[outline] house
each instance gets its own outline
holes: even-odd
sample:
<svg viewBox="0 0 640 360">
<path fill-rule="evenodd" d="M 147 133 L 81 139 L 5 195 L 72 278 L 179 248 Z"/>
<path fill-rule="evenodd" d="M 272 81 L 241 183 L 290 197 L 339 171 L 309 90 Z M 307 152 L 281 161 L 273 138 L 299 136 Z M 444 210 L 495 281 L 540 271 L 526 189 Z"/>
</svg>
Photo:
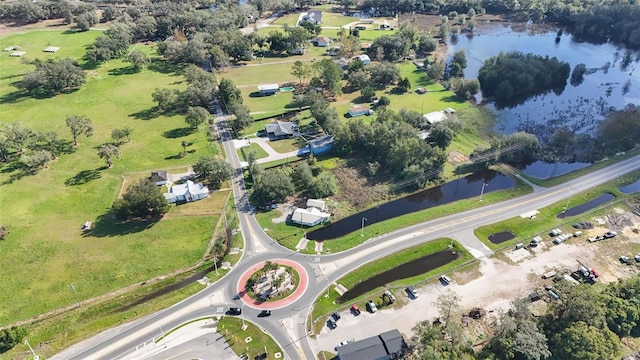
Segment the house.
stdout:
<svg viewBox="0 0 640 360">
<path fill-rule="evenodd" d="M 44 52 L 53 53 L 57 52 L 60 48 L 61 47 L 48 46 L 50 47 L 48 47 L 43 50 Z"/>
<path fill-rule="evenodd" d="M 305 48 L 297 48 L 292 51 L 293 56 L 294 55 L 304 55 L 306 53 L 307 49 Z"/>
<path fill-rule="evenodd" d="M 189 180 L 188 179 L 185 183 L 177 185 L 171 186 L 169 193 L 163 194 L 169 203 L 182 202 L 190 202 L 195 201 L 209 197 L 209 189 L 201 183 L 195 183 Z"/>
<path fill-rule="evenodd" d="M 261 96 L 265 96 L 269 95 L 276 94 L 279 92 L 279 85 L 277 84 L 265 84 L 263 85 L 259 85 L 258 88 L 259 92 Z"/>
<path fill-rule="evenodd" d="M 323 200 L 310 198 L 309 200 L 308 198 L 306 205 L 308 210 L 310 207 L 316 208 L 321 211 L 324 211 L 325 207 L 325 203 Z"/>
<path fill-rule="evenodd" d="M 425 69 L 425 65 L 424 61 L 419 61 L 415 60 L 417 61 L 413 61 L 413 63 L 419 70 L 423 70 Z"/>
<path fill-rule="evenodd" d="M 25 54 L 27 53 L 24 51 L 17 51 L 10 54 L 11 57 L 21 57 Z"/>
<path fill-rule="evenodd" d="M 150 179 L 158 186 L 167 184 L 169 179 L 168 174 L 166 170 L 159 170 L 161 171 L 156 171 L 151 173 Z"/>
<path fill-rule="evenodd" d="M 448 119 L 447 118 L 446 114 L 442 111 L 437 111 L 426 114 L 423 115 L 424 119 L 431 125 L 442 121 L 446 119 Z"/>
<path fill-rule="evenodd" d="M 5 48 L 4 47 L 3 51 L 6 52 L 18 50 L 21 48 L 18 46 L 10 46 Z"/>
<path fill-rule="evenodd" d="M 322 15 L 323 17 L 322 11 L 308 11 L 307 14 L 302 17 L 302 20 L 317 25 L 322 23 Z"/>
<path fill-rule="evenodd" d="M 291 137 L 298 135 L 298 125 L 292 122 L 276 121 L 277 122 L 267 124 L 265 127 L 265 131 L 267 135 L 271 138 L 277 139 Z"/>
<path fill-rule="evenodd" d="M 334 59 L 333 61 L 336 65 L 337 66 L 342 69 L 345 70 L 349 67 L 349 62 L 344 58 L 336 58 L 338 59 Z"/>
<path fill-rule="evenodd" d="M 309 207 L 305 209 L 298 208 L 294 211 L 291 217 L 291 221 L 294 223 L 306 226 L 314 226 L 320 224 L 329 220 L 330 214 L 322 211 L 315 207 Z"/>
<path fill-rule="evenodd" d="M 316 38 L 312 40 L 312 41 L 315 46 L 322 47 L 328 47 L 329 45 L 332 41 L 332 39 L 328 37 L 316 37 Z"/>
<path fill-rule="evenodd" d="M 353 60 L 357 60 L 356 59 L 360 61 L 365 65 L 369 65 L 371 62 L 371 60 L 369 56 L 365 54 L 364 54 L 353 57 Z"/>
<path fill-rule="evenodd" d="M 351 117 L 355 117 L 363 115 L 371 115 L 373 114 L 373 110 L 372 110 L 367 106 L 359 105 L 357 105 L 350 108 L 348 112 Z"/>
<path fill-rule="evenodd" d="M 375 336 L 337 347 L 338 353 L 337 359 L 341 360 L 379 360 L 398 359 L 403 357 L 407 346 L 405 340 L 397 329 L 394 329 Z"/>
<path fill-rule="evenodd" d="M 315 139 L 309 141 L 308 144 L 311 152 L 314 156 L 328 152 L 331 148 L 334 140 L 334 136 L 328 135 Z"/>
</svg>

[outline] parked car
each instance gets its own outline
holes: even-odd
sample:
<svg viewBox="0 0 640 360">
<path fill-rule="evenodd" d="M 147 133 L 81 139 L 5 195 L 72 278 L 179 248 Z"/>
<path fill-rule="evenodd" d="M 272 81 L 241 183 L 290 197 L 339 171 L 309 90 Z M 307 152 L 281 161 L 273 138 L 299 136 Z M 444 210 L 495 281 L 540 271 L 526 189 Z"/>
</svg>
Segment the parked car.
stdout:
<svg viewBox="0 0 640 360">
<path fill-rule="evenodd" d="M 442 275 L 440 278 L 441 283 L 444 283 L 442 284 L 447 285 L 451 283 L 451 279 L 447 276 L 446 275 Z"/>
<path fill-rule="evenodd" d="M 371 313 L 375 313 L 377 310 L 377 308 L 373 300 L 369 300 L 367 303 L 367 306 L 369 310 Z"/>
<path fill-rule="evenodd" d="M 241 308 L 233 307 L 231 307 L 227 312 L 228 315 L 241 315 L 242 311 L 241 312 Z"/>
<path fill-rule="evenodd" d="M 386 296 L 390 304 L 394 303 L 395 301 L 396 300 L 394 295 L 388 290 L 386 290 L 383 295 L 384 296 Z"/>
<path fill-rule="evenodd" d="M 562 230 L 558 229 L 553 229 L 549 234 L 550 237 L 555 237 L 561 234 L 562 234 Z"/>
<path fill-rule="evenodd" d="M 341 318 L 340 314 L 338 312 L 334 312 L 332 315 L 333 319 L 336 321 L 340 320 Z"/>
<path fill-rule="evenodd" d="M 634 259 L 638 262 L 640 262 L 640 254 L 639 254 L 635 256 Z"/>
<path fill-rule="evenodd" d="M 631 263 L 630 259 L 626 256 L 621 256 L 619 259 L 620 262 L 626 264 L 630 265 Z"/>
<path fill-rule="evenodd" d="M 415 299 L 418 298 L 419 294 L 418 293 L 414 288 L 413 286 L 408 286 L 405 290 L 409 298 Z"/>
<path fill-rule="evenodd" d="M 360 315 L 361 312 L 356 304 L 353 304 L 350 309 L 352 313 L 353 313 L 355 317 L 356 316 Z"/>
<path fill-rule="evenodd" d="M 578 237 L 582 235 L 582 231 L 577 231 L 573 233 L 574 238 L 575 237 Z"/>
<path fill-rule="evenodd" d="M 327 321 L 327 326 L 332 330 L 336 328 L 337 327 L 337 323 L 331 318 L 330 317 Z"/>
<path fill-rule="evenodd" d="M 258 315 L 258 317 L 266 317 L 271 316 L 272 313 L 271 310 L 262 310 Z"/>
<path fill-rule="evenodd" d="M 604 239 L 609 239 L 614 237 L 617 236 L 617 232 L 613 231 L 609 231 L 607 232 L 603 235 Z"/>
<path fill-rule="evenodd" d="M 598 272 L 594 269 L 592 269 L 590 270 L 592 275 L 596 278 L 598 278 L 600 276 Z"/>
</svg>

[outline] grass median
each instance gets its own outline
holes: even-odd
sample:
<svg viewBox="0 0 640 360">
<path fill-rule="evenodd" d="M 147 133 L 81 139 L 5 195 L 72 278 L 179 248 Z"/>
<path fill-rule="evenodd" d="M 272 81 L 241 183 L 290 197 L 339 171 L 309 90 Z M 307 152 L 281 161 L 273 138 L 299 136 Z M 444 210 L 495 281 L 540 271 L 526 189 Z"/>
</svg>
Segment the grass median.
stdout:
<svg viewBox="0 0 640 360">
<path fill-rule="evenodd" d="M 267 359 L 274 359 L 277 352 L 283 355 L 283 351 L 273 339 L 261 328 L 255 325 L 250 321 L 246 320 L 244 321 L 240 318 L 229 316 L 225 316 L 218 323 L 217 331 L 226 341 L 234 352 L 239 356 L 246 354 L 249 359 L 253 359 L 267 352 Z M 242 330 L 243 322 L 246 326 L 246 330 Z M 247 343 L 248 338 L 252 339 Z"/>
</svg>

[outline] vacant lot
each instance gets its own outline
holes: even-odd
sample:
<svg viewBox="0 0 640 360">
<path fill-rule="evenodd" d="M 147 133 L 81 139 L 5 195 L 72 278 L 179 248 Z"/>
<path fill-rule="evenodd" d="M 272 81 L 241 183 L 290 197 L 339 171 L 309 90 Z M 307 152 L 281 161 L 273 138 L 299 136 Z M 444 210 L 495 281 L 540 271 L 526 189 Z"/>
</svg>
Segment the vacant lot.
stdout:
<svg viewBox="0 0 640 360">
<path fill-rule="evenodd" d="M 128 64 L 115 60 L 87 70 L 87 83 L 78 91 L 49 98 L 36 99 L 23 96 L 14 85 L 33 67 L 3 53 L 0 57 L 0 125 L 17 120 L 37 132 L 54 131 L 61 138 L 71 141 L 71 134 L 65 124 L 65 117 L 72 114 L 87 115 L 93 122 L 94 136 L 79 138 L 79 146 L 60 156 L 36 175 L 24 175 L 16 168 L 4 163 L 0 165 L 0 188 L 2 208 L 2 223 L 9 226 L 10 236 L 0 244 L 0 268 L 12 270 L 0 275 L 0 299 L 5 306 L 0 309 L 0 324 L 4 325 L 76 302 L 69 284 L 74 284 L 81 300 L 192 264 L 201 256 L 216 221 L 216 216 L 182 216 L 200 212 L 187 206 L 171 211 L 167 219 L 159 222 L 115 225 L 105 216 L 119 191 L 123 175 L 161 169 L 184 168 L 203 156 L 211 156 L 218 152 L 207 140 L 205 132 L 189 129 L 181 116 L 156 116 L 150 94 L 155 87 L 182 88 L 183 77 L 170 71 L 155 57 L 149 69 L 134 74 Z M 71 57 L 79 60 L 87 47 L 101 32 L 35 31 L 11 34 L 0 38 L 0 47 L 20 46 L 29 58 Z M 104 161 L 97 156 L 97 146 L 110 140 L 111 130 L 125 126 L 133 129 L 132 140 L 121 147 L 122 156 L 111 169 L 104 168 Z M 83 234 L 79 227 L 89 219 L 97 226 L 90 235 Z M 62 47 L 56 54 L 43 53 L 42 49 L 49 45 Z M 189 144 L 186 157 L 180 157 L 183 139 Z M 153 54 L 152 46 L 136 45 Z"/>
</svg>

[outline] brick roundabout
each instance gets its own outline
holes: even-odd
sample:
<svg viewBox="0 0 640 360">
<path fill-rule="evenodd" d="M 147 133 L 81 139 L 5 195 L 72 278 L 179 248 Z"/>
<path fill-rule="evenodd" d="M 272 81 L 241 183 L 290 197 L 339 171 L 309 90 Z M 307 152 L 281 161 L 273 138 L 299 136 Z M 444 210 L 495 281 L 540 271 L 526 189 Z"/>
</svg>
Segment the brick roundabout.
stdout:
<svg viewBox="0 0 640 360">
<path fill-rule="evenodd" d="M 254 308 L 263 310 L 268 309 L 278 309 L 288 306 L 298 300 L 304 293 L 307 289 L 309 282 L 308 275 L 303 266 L 296 262 L 284 259 L 275 259 L 270 261 L 277 264 L 293 268 L 299 274 L 299 283 L 294 292 L 285 298 L 283 299 L 272 301 L 261 301 L 253 299 L 245 293 L 245 286 L 249 278 L 257 271 L 263 268 L 266 262 L 266 261 L 258 263 L 254 265 L 243 273 L 238 282 L 237 289 L 241 301 L 247 305 Z"/>
</svg>

